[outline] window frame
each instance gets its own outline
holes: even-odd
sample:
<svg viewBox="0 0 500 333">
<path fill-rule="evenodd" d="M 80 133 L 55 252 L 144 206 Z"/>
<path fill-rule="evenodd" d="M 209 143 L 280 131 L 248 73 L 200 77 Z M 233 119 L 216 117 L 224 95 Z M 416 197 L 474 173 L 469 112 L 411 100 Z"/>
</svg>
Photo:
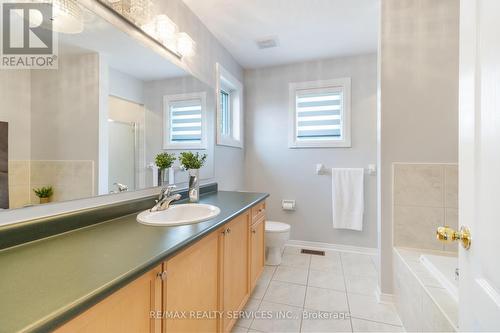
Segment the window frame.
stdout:
<svg viewBox="0 0 500 333">
<path fill-rule="evenodd" d="M 221 88 L 219 91 L 220 96 L 221 100 L 220 107 L 221 105 L 221 125 L 220 127 L 222 136 L 226 136 L 230 135 L 232 130 L 231 125 L 232 125 L 231 108 L 231 92 L 227 92 L 228 89 Z M 225 133 L 225 127 L 223 121 L 224 115 L 225 113 L 223 107 L 222 109 L 223 102 L 222 104 L 223 99 L 223 95 L 226 95 L 227 101 L 227 115 L 229 122 L 227 130 L 228 130 L 228 133 Z"/>
<path fill-rule="evenodd" d="M 195 92 L 197 93 L 192 93 L 169 95 L 163 95 L 163 149 L 168 150 L 182 150 L 186 149 L 201 150 L 206 150 L 208 146 L 207 143 L 207 113 L 206 92 Z M 194 100 L 199 98 L 201 106 L 201 141 L 197 143 L 191 142 L 172 142 L 170 139 L 171 135 L 170 112 L 170 106 L 172 102 L 178 102 L 190 100 Z"/>
<path fill-rule="evenodd" d="M 232 147 L 243 149 L 244 145 L 244 134 L 243 121 L 244 115 L 243 92 L 243 84 L 237 79 L 218 62 L 216 65 L 216 99 L 217 103 L 216 140 L 217 145 Z M 222 128 L 223 122 L 222 124 L 223 117 L 221 105 L 221 90 L 222 90 L 229 94 L 229 102 L 230 134 L 228 135 L 223 134 Z"/>
<path fill-rule="evenodd" d="M 303 82 L 295 82 L 289 84 L 289 116 L 288 145 L 290 149 L 301 148 L 351 148 L 351 77 L 340 78 L 327 80 L 322 80 Z M 341 129 L 342 135 L 340 139 L 306 139 L 300 140 L 297 136 L 297 92 L 301 90 L 311 90 L 332 89 L 332 88 L 342 90 Z"/>
</svg>

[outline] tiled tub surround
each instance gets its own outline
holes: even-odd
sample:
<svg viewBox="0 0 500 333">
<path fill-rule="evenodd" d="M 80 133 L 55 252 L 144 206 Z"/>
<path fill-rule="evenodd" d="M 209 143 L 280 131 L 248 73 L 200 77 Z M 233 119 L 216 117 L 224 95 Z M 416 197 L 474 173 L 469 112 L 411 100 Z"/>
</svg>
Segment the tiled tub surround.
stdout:
<svg viewBox="0 0 500 333">
<path fill-rule="evenodd" d="M 53 201 L 58 202 L 83 198 L 90 197 L 95 195 L 95 190 L 94 161 L 86 161 L 66 160 L 56 161 L 34 160 L 11 160 L 9 163 L 9 186 L 10 208 L 19 208 L 27 205 L 38 204 L 39 202 L 32 189 L 51 185 L 54 189 Z"/>
<path fill-rule="evenodd" d="M 30 185 L 30 161 L 22 160 L 11 160 L 8 162 L 10 171 L 9 174 L 8 186 L 9 194 L 9 209 L 18 208 L 22 207 L 31 203 L 30 194 L 31 190 Z"/>
<path fill-rule="evenodd" d="M 300 248 L 287 246 L 284 251 L 282 263 L 278 266 L 266 266 L 264 271 L 245 309 L 246 313 L 255 314 L 255 318 L 248 317 L 237 322 L 233 332 L 358 332 L 405 332 L 393 304 L 378 303 L 375 294 L 377 283 L 377 273 L 374 256 L 370 255 L 327 250 L 324 257 L 300 253 Z M 318 313 L 349 313 L 350 317 L 346 319 L 330 318 L 311 318 L 301 316 L 305 313 L 317 314 Z M 276 319 L 277 314 L 281 311 L 290 311 L 292 318 Z M 274 314 L 269 318 L 257 318 L 258 313 L 270 311 Z"/>
<path fill-rule="evenodd" d="M 438 251 L 395 248 L 393 257 L 394 263 L 394 286 L 395 304 L 402 322 L 405 328 L 409 332 L 452 332 L 457 331 L 458 325 L 458 304 L 451 296 L 445 288 L 435 279 L 421 262 L 419 258 L 423 254 L 451 255 L 449 253 Z"/>
<path fill-rule="evenodd" d="M 426 164 L 394 163 L 393 168 L 393 206 L 394 246 L 434 250 L 457 251 L 457 244 L 444 245 L 435 239 L 436 227 L 447 225 L 455 229 L 458 229 L 458 166 L 454 164 Z"/>
</svg>

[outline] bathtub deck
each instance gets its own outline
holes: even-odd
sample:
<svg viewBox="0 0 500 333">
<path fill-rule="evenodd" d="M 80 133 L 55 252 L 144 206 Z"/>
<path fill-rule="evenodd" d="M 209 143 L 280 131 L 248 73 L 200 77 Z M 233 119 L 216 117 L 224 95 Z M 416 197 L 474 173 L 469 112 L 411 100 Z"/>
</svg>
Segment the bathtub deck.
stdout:
<svg viewBox="0 0 500 333">
<path fill-rule="evenodd" d="M 395 258 L 400 263 L 395 263 L 395 274 L 399 274 L 395 280 L 399 279 L 399 283 L 411 285 L 412 292 L 416 292 L 420 289 L 422 290 L 421 299 L 421 307 L 423 312 L 432 310 L 431 307 L 425 305 L 426 300 L 431 301 L 439 313 L 428 314 L 423 316 L 422 320 L 427 321 L 431 320 L 438 321 L 442 321 L 443 326 L 450 326 L 454 331 L 458 331 L 458 304 L 451 295 L 444 287 L 429 271 L 419 259 L 422 254 L 451 256 L 454 254 L 447 252 L 415 249 L 399 248 L 394 248 Z M 400 313 L 410 308 L 415 311 L 417 304 L 404 304 L 398 309 Z M 397 272 L 397 270 L 407 270 L 412 276 L 405 275 L 404 272 Z M 407 327 L 403 320 L 403 324 L 405 324 L 406 329 L 410 331 L 412 327 Z M 404 312 L 399 314 L 404 319 L 405 315 Z M 417 281 L 415 286 L 410 280 Z M 415 298 L 410 302 L 415 302 Z M 407 300 L 402 300 L 402 302 L 407 302 Z M 439 329 L 445 331 L 450 331 L 443 329 Z M 425 331 L 425 329 L 418 329 Z"/>
</svg>

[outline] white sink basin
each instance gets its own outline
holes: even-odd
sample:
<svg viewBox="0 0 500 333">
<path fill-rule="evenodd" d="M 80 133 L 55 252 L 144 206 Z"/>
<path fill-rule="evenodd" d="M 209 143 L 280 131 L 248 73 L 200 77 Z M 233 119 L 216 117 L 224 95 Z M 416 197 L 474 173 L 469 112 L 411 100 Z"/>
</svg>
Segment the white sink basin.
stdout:
<svg viewBox="0 0 500 333">
<path fill-rule="evenodd" d="M 219 215 L 221 210 L 216 206 L 205 204 L 179 204 L 177 205 L 173 205 L 164 211 L 150 212 L 149 210 L 141 212 L 137 217 L 137 221 L 145 225 L 160 226 L 173 226 L 197 223 L 211 219 Z"/>
</svg>

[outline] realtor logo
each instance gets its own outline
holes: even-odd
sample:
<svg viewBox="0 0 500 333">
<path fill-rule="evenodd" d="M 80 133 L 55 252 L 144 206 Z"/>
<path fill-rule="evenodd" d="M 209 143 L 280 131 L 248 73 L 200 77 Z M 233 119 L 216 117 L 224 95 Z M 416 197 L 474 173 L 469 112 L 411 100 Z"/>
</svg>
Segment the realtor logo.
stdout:
<svg viewBox="0 0 500 333">
<path fill-rule="evenodd" d="M 15 3 L 2 3 L 2 11 L 1 16 L 2 20 L 1 29 L 2 45 L 0 67 L 3 69 L 44 69 L 57 68 L 57 56 L 54 51 L 57 45 L 55 39 L 56 35 L 53 31 L 52 26 L 52 4 L 48 3 L 30 3 L 17 2 Z"/>
</svg>

